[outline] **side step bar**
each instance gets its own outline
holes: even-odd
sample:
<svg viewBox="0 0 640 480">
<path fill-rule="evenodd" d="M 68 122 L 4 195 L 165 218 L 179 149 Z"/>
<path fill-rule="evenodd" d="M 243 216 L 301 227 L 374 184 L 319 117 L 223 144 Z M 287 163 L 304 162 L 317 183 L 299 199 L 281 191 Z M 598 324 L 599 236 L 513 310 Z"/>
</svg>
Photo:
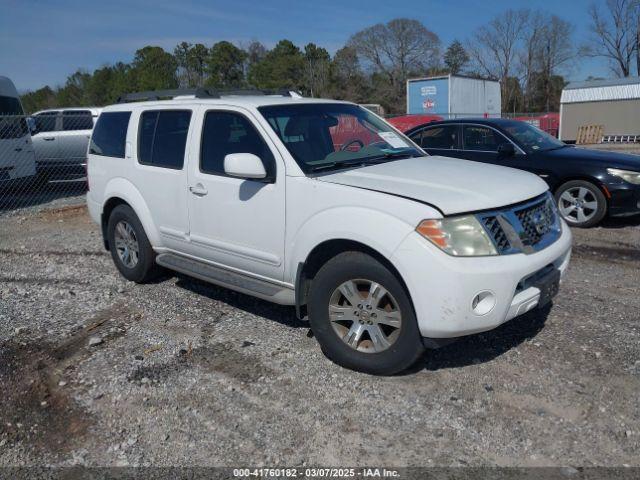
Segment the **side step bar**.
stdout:
<svg viewBox="0 0 640 480">
<path fill-rule="evenodd" d="M 295 305 L 295 295 L 293 289 L 258 279 L 196 260 L 171 253 L 161 253 L 156 258 L 156 263 L 164 267 L 199 279 L 204 281 L 283 305 Z"/>
</svg>

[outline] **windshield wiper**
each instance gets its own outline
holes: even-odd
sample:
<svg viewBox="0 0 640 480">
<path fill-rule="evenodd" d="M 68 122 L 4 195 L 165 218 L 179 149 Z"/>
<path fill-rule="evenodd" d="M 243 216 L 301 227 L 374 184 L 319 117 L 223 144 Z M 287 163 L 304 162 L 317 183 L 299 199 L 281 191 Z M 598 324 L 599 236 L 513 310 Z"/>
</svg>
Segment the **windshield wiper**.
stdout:
<svg viewBox="0 0 640 480">
<path fill-rule="evenodd" d="M 415 153 L 403 152 L 386 152 L 385 154 L 356 159 L 344 160 L 325 163 L 311 167 L 312 172 L 323 170 L 353 166 L 363 166 L 375 163 L 383 163 L 386 161 L 407 158 L 411 158 L 415 156 Z"/>
</svg>

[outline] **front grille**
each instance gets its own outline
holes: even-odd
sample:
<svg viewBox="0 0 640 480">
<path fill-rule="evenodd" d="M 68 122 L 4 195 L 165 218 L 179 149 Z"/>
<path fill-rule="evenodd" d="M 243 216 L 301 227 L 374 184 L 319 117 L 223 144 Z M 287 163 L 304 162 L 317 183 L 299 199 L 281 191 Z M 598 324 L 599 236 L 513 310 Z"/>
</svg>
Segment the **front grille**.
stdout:
<svg viewBox="0 0 640 480">
<path fill-rule="evenodd" d="M 556 223 L 555 212 L 553 207 L 553 203 L 546 199 L 527 208 L 514 211 L 524 230 L 525 236 L 523 239 L 526 245 L 536 245 L 548 234 Z"/>
<path fill-rule="evenodd" d="M 561 230 L 560 223 L 553 198 L 549 193 L 523 205 L 519 205 L 508 209 L 482 213 L 477 215 L 483 227 L 493 242 L 498 254 L 530 253 L 540 250 L 552 243 L 560 236 Z"/>
<path fill-rule="evenodd" d="M 501 254 L 508 252 L 512 247 L 496 216 L 487 216 L 482 219 L 484 228 L 492 239 L 497 250 Z"/>
</svg>

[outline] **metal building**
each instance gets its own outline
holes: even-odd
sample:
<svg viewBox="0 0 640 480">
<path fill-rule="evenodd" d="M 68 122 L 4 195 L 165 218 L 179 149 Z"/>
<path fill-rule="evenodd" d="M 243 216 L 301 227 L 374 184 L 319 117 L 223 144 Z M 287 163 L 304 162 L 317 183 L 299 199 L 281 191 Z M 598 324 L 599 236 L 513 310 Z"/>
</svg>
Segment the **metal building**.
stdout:
<svg viewBox="0 0 640 480">
<path fill-rule="evenodd" d="M 575 142 L 578 135 L 578 129 L 582 126 L 603 125 L 603 136 L 640 135 L 640 76 L 622 79 L 600 80 L 571 83 L 562 91 L 560 113 L 560 139 L 566 142 Z"/>
<path fill-rule="evenodd" d="M 469 116 L 480 116 L 499 117 L 501 113 L 501 96 L 500 83 L 496 81 L 453 75 L 411 79 L 407 80 L 407 114 L 433 114 L 442 116 L 446 118 L 453 118 Z"/>
</svg>

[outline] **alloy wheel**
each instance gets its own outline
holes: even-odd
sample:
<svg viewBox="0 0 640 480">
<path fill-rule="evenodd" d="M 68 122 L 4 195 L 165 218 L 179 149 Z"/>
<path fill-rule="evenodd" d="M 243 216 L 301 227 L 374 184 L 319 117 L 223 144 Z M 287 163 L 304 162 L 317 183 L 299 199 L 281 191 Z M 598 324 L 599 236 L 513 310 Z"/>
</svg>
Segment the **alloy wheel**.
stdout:
<svg viewBox="0 0 640 480">
<path fill-rule="evenodd" d="M 134 268 L 137 264 L 139 260 L 139 244 L 133 227 L 127 222 L 123 220 L 120 220 L 115 227 L 114 238 L 116 251 L 121 262 L 128 268 Z"/>
<path fill-rule="evenodd" d="M 342 341 L 355 350 L 366 353 L 378 353 L 386 350 L 392 346 L 398 338 L 402 325 L 402 315 L 396 300 L 385 287 L 374 281 L 363 279 L 354 279 L 343 283 L 334 291 L 330 298 L 329 305 L 329 319 L 334 331 Z"/>
<path fill-rule="evenodd" d="M 581 224 L 589 221 L 597 214 L 598 206 L 598 200 L 592 191 L 584 187 L 572 187 L 563 192 L 558 199 L 558 208 L 564 219 L 571 223 L 577 223 Z"/>
</svg>

